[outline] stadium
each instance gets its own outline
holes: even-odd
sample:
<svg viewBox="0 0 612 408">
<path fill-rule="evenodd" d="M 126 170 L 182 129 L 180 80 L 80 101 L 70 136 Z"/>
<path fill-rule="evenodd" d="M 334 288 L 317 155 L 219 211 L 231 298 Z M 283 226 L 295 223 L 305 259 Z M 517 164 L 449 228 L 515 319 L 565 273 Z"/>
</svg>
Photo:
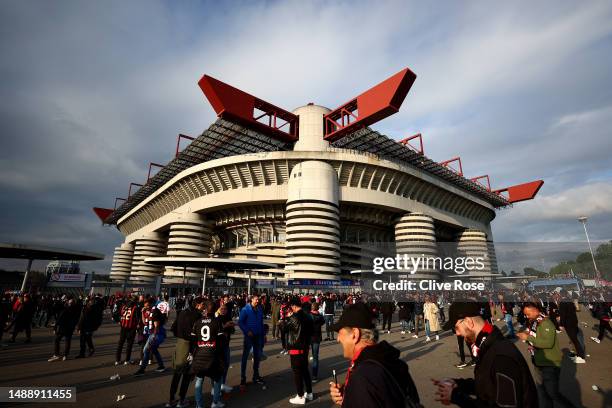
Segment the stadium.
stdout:
<svg viewBox="0 0 612 408">
<path fill-rule="evenodd" d="M 486 253 L 485 270 L 469 271 L 469 278 L 483 279 L 498 273 L 491 225 L 497 210 L 534 197 L 544 182 L 540 180 L 492 190 L 488 175 L 470 178 L 464 176 L 461 159 L 457 157 L 438 163 L 425 156 L 422 136 L 418 134 L 397 141 L 368 127 L 398 111 L 417 77 L 408 67 L 333 110 L 309 103 L 290 112 L 206 75 L 198 83 L 219 118 L 198 137 L 179 135 L 175 157 L 165 165 L 151 163 L 145 185 L 131 183 L 127 199 L 115 199 L 115 209 L 93 208 L 103 223 L 116 226 L 126 240 L 115 249 L 110 278 L 118 282 L 179 284 L 200 285 L 202 268 L 152 265 L 143 261 L 149 257 L 214 257 L 255 260 L 275 264 L 277 268 L 248 271 L 225 271 L 222 276 L 241 279 L 249 275 L 256 279 L 307 286 L 323 286 L 348 281 L 352 272 L 371 268 L 371 260 L 377 250 L 391 244 L 394 253 L 435 256 L 442 242 L 453 242 L 463 254 Z M 421 270 L 417 277 L 436 279 L 440 272 L 436 270 Z M 180 151 L 181 140 L 189 140 L 190 144 Z M 152 167 L 160 167 L 156 174 L 151 175 Z"/>
</svg>

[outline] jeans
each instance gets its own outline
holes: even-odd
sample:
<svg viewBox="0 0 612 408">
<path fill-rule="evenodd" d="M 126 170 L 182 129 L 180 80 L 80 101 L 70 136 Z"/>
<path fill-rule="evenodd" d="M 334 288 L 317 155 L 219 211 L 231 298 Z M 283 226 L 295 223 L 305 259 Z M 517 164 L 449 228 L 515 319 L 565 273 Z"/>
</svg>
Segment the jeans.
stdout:
<svg viewBox="0 0 612 408">
<path fill-rule="evenodd" d="M 504 317 L 505 322 L 508 329 L 508 335 L 511 337 L 515 337 L 515 333 L 513 325 L 513 319 L 511 314 L 505 314 Z"/>
<path fill-rule="evenodd" d="M 224 353 L 225 369 L 223 374 L 221 383 L 223 384 L 227 384 L 227 375 L 230 363 L 230 350 L 229 341 L 227 345 L 225 348 Z"/>
<path fill-rule="evenodd" d="M 312 393 L 312 384 L 311 379 L 308 368 L 308 349 L 302 354 L 294 355 L 290 355 L 290 360 L 291 366 L 294 376 L 294 380 L 296 387 L 298 396 L 302 397 L 304 394 L 304 385 L 305 385 L 307 393 Z"/>
<path fill-rule="evenodd" d="M 331 326 L 333 325 L 334 321 L 334 315 L 329 314 L 325 314 L 324 317 L 325 323 L 326 335 L 328 339 L 334 339 L 334 333 L 332 329 L 331 331 Z"/>
<path fill-rule="evenodd" d="M 566 326 L 565 329 L 567 335 L 573 344 L 575 348 L 576 352 L 576 355 L 582 358 L 585 358 L 585 352 L 584 350 L 583 343 L 580 342 L 578 338 L 578 332 L 581 330 L 576 326 Z"/>
<path fill-rule="evenodd" d="M 195 399 L 197 407 L 204 407 L 204 405 L 202 393 L 204 378 L 200 377 L 196 377 L 195 386 Z M 213 399 L 213 402 L 216 403 L 220 402 L 221 396 L 221 383 L 220 379 L 215 381 L 211 379 Z"/>
<path fill-rule="evenodd" d="M 143 370 L 147 367 L 151 354 L 154 355 L 159 367 L 161 368 L 165 367 L 163 361 L 158 349 L 159 345 L 163 342 L 164 338 L 163 336 L 151 334 L 147 339 L 145 345 L 143 349 L 144 351 L 143 358 L 141 364 L 140 369 Z"/>
<path fill-rule="evenodd" d="M 540 399 L 543 404 L 540 405 L 543 407 L 552 407 L 556 408 L 561 407 L 571 407 L 574 405 L 559 393 L 559 383 L 560 367 L 552 366 L 548 367 L 538 367 L 541 377 L 542 383 L 540 386 Z"/>
<path fill-rule="evenodd" d="M 316 378 L 318 377 L 319 359 L 319 355 L 320 343 L 318 342 L 312 342 L 311 345 L 312 354 L 313 358 L 312 363 L 312 377 Z"/>
<path fill-rule="evenodd" d="M 43 327 L 43 322 L 45 325 L 45 327 L 48 320 L 48 313 L 46 310 L 42 310 L 39 314 L 37 320 L 37 324 L 39 327 Z"/>
<path fill-rule="evenodd" d="M 409 322 L 408 320 L 403 319 L 401 320 L 400 321 L 401 331 L 410 331 L 410 327 Z"/>
<path fill-rule="evenodd" d="M 426 336 L 429 337 L 431 333 L 430 329 L 429 320 L 425 320 L 425 328 Z"/>
<path fill-rule="evenodd" d="M 253 355 L 253 379 L 259 378 L 259 370 L 261 347 L 261 343 L 263 343 L 262 335 L 254 335 L 251 337 L 245 335 L 244 337 L 242 358 L 241 363 L 241 381 L 246 381 L 246 368 L 249 354 L 252 349 Z"/>
</svg>

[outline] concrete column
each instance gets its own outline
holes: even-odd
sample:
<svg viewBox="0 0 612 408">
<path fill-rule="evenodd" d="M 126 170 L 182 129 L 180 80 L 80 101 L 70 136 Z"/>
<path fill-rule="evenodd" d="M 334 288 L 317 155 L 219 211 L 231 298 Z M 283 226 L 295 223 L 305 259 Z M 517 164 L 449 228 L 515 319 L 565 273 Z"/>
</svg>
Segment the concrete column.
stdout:
<svg viewBox="0 0 612 408">
<path fill-rule="evenodd" d="M 339 192 L 339 185 L 336 170 L 328 163 L 314 160 L 299 163 L 291 171 L 288 186 L 288 198 L 286 210 L 286 270 L 290 278 L 313 279 L 337 279 L 340 272 Z M 325 151 L 330 144 L 323 139 L 323 116 L 331 111 L 327 108 L 311 104 L 295 109 L 294 114 L 298 115 L 299 121 L 300 136 L 294 147 L 294 151 Z"/>
<path fill-rule="evenodd" d="M 422 258 L 426 260 L 430 259 L 432 262 L 421 268 L 415 274 L 408 276 L 412 279 L 437 279 L 439 276 L 439 271 L 432 259 L 437 256 L 437 247 L 433 217 L 420 213 L 410 213 L 401 217 L 395 225 L 395 233 L 396 253 L 400 255 L 406 254 L 408 257 Z M 405 272 L 401 270 L 397 272 Z"/>
<path fill-rule="evenodd" d="M 210 257 L 212 230 L 204 215 L 195 213 L 188 213 L 186 214 L 177 214 L 175 220 L 171 223 L 169 234 L 167 252 L 167 257 Z M 187 268 L 184 272 L 184 268 L 174 267 L 165 267 L 164 276 L 164 283 L 183 283 L 183 274 L 185 271 L 185 283 L 195 284 L 199 284 L 202 279 L 204 268 Z"/>
<path fill-rule="evenodd" d="M 146 264 L 143 259 L 150 257 L 164 256 L 166 251 L 166 238 L 162 233 L 153 232 L 144 234 L 135 241 L 133 261 L 130 277 L 131 280 L 149 283 L 155 283 L 157 277 L 161 274 L 163 267 L 154 265 Z"/>
<path fill-rule="evenodd" d="M 134 255 L 134 245 L 128 243 L 124 243 L 120 246 L 115 248 L 110 274 L 111 281 L 126 281 L 129 279 Z"/>
<path fill-rule="evenodd" d="M 475 268 L 471 268 L 462 275 L 466 277 L 482 280 L 482 276 L 491 274 L 491 261 L 489 255 L 489 248 L 487 240 L 487 235 L 485 232 L 475 229 L 466 229 L 459 234 L 457 239 L 458 243 L 458 256 L 477 258 L 483 258 L 484 269 L 480 270 Z M 490 279 L 488 276 L 486 280 Z"/>
</svg>

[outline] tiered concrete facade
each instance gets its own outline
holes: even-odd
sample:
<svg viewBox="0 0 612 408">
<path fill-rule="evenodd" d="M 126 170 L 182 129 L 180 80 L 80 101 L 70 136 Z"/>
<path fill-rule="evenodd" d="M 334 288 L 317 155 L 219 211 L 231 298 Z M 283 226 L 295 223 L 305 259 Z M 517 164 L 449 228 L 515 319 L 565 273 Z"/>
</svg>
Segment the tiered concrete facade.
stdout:
<svg viewBox="0 0 612 408">
<path fill-rule="evenodd" d="M 200 256 L 215 255 L 277 263 L 277 269 L 254 272 L 253 277 L 287 279 L 295 278 L 338 279 L 356 269 L 364 269 L 379 245 L 391 244 L 400 253 L 435 256 L 437 243 L 456 236 L 463 251 L 475 246 L 491 255 L 485 272 L 479 272 L 478 277 L 496 270 L 494 252 L 490 241 L 490 223 L 495 217 L 494 207 L 476 195 L 408 164 L 387 160 L 369 153 L 330 147 L 323 139 L 323 115 L 330 110 L 316 105 L 308 105 L 295 110 L 299 118 L 300 138 L 292 151 L 277 151 L 239 155 L 208 161 L 184 170 L 133 208 L 118 220 L 117 226 L 126 237 L 125 243 L 135 246 L 130 278 L 149 281 L 162 273 L 166 281 L 182 281 L 182 269 L 156 267 L 142 264 L 143 256 Z M 201 275 L 200 271 L 188 269 L 186 279 L 194 283 Z M 423 278 L 437 277 L 438 270 L 423 271 Z M 116 260 L 124 256 L 122 252 L 116 252 Z M 239 277 L 245 274 L 236 272 L 229 275 Z"/>
<path fill-rule="evenodd" d="M 395 232 L 396 254 L 405 254 L 410 257 L 421 258 L 425 261 L 432 260 L 431 264 L 421 268 L 410 276 L 413 278 L 438 279 L 439 272 L 436 268 L 432 259 L 438 255 L 434 223 L 434 218 L 421 213 L 412 213 L 402 216 L 395 226 Z"/>
<path fill-rule="evenodd" d="M 192 213 L 186 214 L 176 214 L 176 220 L 170 224 L 166 256 L 171 257 L 208 257 L 211 253 L 211 237 L 212 233 L 210 224 L 206 220 L 204 215 Z M 164 283 L 180 283 L 187 282 L 193 284 L 198 284 L 203 273 L 203 269 L 195 268 L 188 268 L 166 267 L 164 273 Z"/>
<path fill-rule="evenodd" d="M 129 280 L 132 268 L 133 259 L 134 253 L 134 246 L 128 243 L 124 243 L 115 249 L 113 258 L 113 262 L 111 268 L 110 276 L 112 280 L 117 281 L 125 281 Z"/>
<path fill-rule="evenodd" d="M 145 258 L 165 255 L 167 246 L 167 240 L 164 234 L 156 232 L 149 232 L 142 235 L 135 240 L 133 262 L 130 276 L 130 280 L 148 283 L 153 283 L 162 272 L 163 268 L 159 266 L 151 265 L 144 262 Z"/>
</svg>

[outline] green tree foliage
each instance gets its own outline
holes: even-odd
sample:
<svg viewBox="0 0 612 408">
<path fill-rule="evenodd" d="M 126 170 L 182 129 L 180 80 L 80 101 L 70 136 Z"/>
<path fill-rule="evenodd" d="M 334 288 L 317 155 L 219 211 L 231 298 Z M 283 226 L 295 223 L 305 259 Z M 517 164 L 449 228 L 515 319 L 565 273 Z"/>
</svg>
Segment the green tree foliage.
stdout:
<svg viewBox="0 0 612 408">
<path fill-rule="evenodd" d="M 595 276 L 595 272 L 592 259 L 590 252 L 585 252 L 578 255 L 575 261 L 564 261 L 551 268 L 549 272 L 552 275 L 565 275 L 573 271 L 577 276 L 585 278 L 592 278 Z M 598 270 L 599 270 L 603 279 L 612 280 L 612 241 L 599 245 L 594 252 Z M 527 269 L 534 269 L 532 268 L 524 268 Z"/>
</svg>

